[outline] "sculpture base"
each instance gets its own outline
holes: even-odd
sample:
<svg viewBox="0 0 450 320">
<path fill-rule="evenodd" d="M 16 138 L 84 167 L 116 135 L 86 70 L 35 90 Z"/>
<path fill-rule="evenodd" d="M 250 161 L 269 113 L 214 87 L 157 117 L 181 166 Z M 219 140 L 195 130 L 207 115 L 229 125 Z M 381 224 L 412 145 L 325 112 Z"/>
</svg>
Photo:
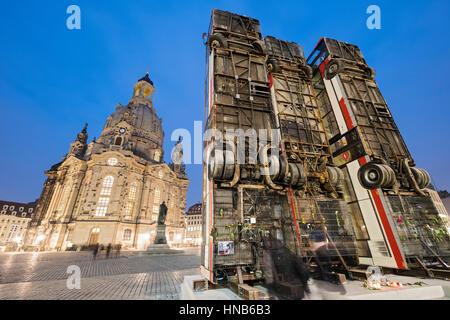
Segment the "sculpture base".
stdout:
<svg viewBox="0 0 450 320">
<path fill-rule="evenodd" d="M 167 242 L 165 233 L 166 227 L 165 225 L 158 225 L 157 228 L 157 232 L 154 241 L 154 243 L 148 247 L 146 252 L 144 253 L 147 254 L 179 254 L 185 252 L 182 250 L 171 249 Z"/>
<path fill-rule="evenodd" d="M 184 252 L 185 251 L 181 250 L 171 249 L 169 245 L 165 244 L 153 244 L 149 246 L 145 252 L 145 254 L 180 254 Z"/>
<path fill-rule="evenodd" d="M 157 228 L 157 232 L 154 240 L 154 244 L 166 244 L 168 248 L 167 241 L 165 233 L 166 227 L 165 225 L 158 225 Z"/>
</svg>

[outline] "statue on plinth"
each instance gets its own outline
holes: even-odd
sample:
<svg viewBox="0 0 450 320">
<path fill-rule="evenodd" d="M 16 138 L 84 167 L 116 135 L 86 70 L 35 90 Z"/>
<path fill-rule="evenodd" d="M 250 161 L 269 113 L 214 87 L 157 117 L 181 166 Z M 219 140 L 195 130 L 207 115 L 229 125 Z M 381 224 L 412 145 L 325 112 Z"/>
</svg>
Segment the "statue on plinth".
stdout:
<svg viewBox="0 0 450 320">
<path fill-rule="evenodd" d="M 165 204 L 165 201 L 163 201 L 163 202 L 160 206 L 159 214 L 158 219 L 158 225 L 165 225 L 165 222 L 168 208 L 167 207 Z"/>
<path fill-rule="evenodd" d="M 154 244 L 160 244 L 158 245 L 166 244 L 167 246 L 167 242 L 165 233 L 166 227 L 165 222 L 167 214 L 168 209 L 164 201 L 163 202 L 160 206 L 159 214 L 157 224 L 157 233 L 155 239 Z"/>
</svg>

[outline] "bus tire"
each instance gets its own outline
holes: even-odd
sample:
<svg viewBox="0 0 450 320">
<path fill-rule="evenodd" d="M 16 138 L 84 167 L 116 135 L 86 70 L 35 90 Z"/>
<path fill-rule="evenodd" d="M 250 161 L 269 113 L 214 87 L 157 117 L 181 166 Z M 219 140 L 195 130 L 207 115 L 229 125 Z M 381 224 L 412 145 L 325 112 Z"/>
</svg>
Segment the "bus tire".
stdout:
<svg viewBox="0 0 450 320">
<path fill-rule="evenodd" d="M 280 71 L 280 67 L 278 61 L 274 59 L 269 59 L 267 63 L 267 65 L 269 73 L 279 73 Z"/>
<path fill-rule="evenodd" d="M 227 41 L 223 35 L 219 33 L 215 33 L 217 34 L 210 35 L 208 38 L 208 46 L 210 49 L 211 50 L 214 48 L 227 48 Z"/>
<path fill-rule="evenodd" d="M 296 186 L 299 187 L 303 187 L 306 183 L 307 179 L 307 175 L 306 171 L 303 166 L 302 164 L 298 163 L 296 165 L 299 173 L 299 177 Z"/>
<path fill-rule="evenodd" d="M 393 170 L 389 166 L 385 165 L 377 164 L 370 162 L 361 167 L 358 171 L 358 177 L 359 181 L 363 187 L 367 189 L 372 190 L 380 188 L 388 188 L 392 186 L 395 181 L 395 175 Z"/>
<path fill-rule="evenodd" d="M 219 150 L 215 149 L 211 152 L 211 155 L 209 159 L 208 168 L 208 176 L 210 180 L 215 179 L 221 179 L 223 174 L 224 168 L 224 155 L 223 150 Z"/>
<path fill-rule="evenodd" d="M 333 78 L 341 72 L 343 68 L 342 63 L 338 60 L 331 60 L 326 66 L 324 72 L 325 79 L 330 80 Z"/>
<path fill-rule="evenodd" d="M 299 179 L 299 175 L 298 168 L 295 163 L 289 163 L 289 177 L 290 175 L 289 184 L 292 186 L 296 186 Z"/>
</svg>

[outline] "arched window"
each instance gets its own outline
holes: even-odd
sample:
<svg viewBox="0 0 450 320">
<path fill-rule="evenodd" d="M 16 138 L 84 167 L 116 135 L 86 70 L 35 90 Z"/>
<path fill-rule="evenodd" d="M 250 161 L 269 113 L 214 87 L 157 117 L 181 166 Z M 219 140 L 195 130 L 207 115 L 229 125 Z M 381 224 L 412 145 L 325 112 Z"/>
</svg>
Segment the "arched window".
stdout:
<svg viewBox="0 0 450 320">
<path fill-rule="evenodd" d="M 115 145 L 116 145 L 120 146 L 122 143 L 122 138 L 120 137 L 116 137 L 115 141 Z"/>
<path fill-rule="evenodd" d="M 132 215 L 134 207 L 134 202 L 129 201 L 126 206 L 125 211 L 125 219 L 130 219 Z"/>
<path fill-rule="evenodd" d="M 106 176 L 103 180 L 102 188 L 100 194 L 101 195 L 99 198 L 97 205 L 96 212 L 96 216 L 105 216 L 108 206 L 110 199 L 111 194 L 114 181 L 114 177 L 112 176 Z"/>
<path fill-rule="evenodd" d="M 103 182 L 101 192 L 100 194 L 103 195 L 111 195 L 113 183 L 114 183 L 114 177 L 112 176 L 106 176 L 103 180 Z"/>
<path fill-rule="evenodd" d="M 132 240 L 131 239 L 131 231 L 132 233 L 131 229 L 125 229 L 123 235 L 123 240 L 126 241 Z"/>
<path fill-rule="evenodd" d="M 136 199 L 137 183 L 138 182 L 133 182 L 130 187 L 129 195 L 129 199 L 131 200 L 135 200 Z"/>
<path fill-rule="evenodd" d="M 159 204 L 160 202 L 160 192 L 158 188 L 156 188 L 154 192 L 154 202 L 155 204 Z"/>
<path fill-rule="evenodd" d="M 131 219 L 134 209 L 137 191 L 138 182 L 134 182 L 132 183 L 131 183 L 128 196 L 129 201 L 127 203 L 125 210 L 125 219 Z"/>
</svg>

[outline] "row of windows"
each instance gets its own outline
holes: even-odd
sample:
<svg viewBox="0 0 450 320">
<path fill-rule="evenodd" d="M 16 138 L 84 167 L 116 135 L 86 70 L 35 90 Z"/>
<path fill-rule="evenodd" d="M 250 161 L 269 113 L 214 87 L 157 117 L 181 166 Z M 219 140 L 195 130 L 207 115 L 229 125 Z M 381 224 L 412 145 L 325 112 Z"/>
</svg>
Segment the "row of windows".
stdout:
<svg viewBox="0 0 450 320">
<path fill-rule="evenodd" d="M 106 176 L 103 180 L 101 189 L 100 193 L 100 197 L 98 201 L 95 216 L 105 216 L 106 214 L 112 192 L 112 188 L 114 183 L 114 176 Z M 125 209 L 125 218 L 131 218 L 133 211 L 137 193 L 137 188 L 138 184 L 135 182 L 133 182 L 130 187 L 128 198 L 128 202 Z M 154 191 L 154 197 L 153 214 L 159 214 L 159 205 L 161 198 L 161 193 L 157 187 Z M 157 217 L 152 219 L 157 220 Z M 172 206 L 173 206 L 173 201 L 171 202 Z"/>
<path fill-rule="evenodd" d="M 8 206 L 10 211 L 11 211 L 15 210 L 15 206 L 13 205 L 9 206 L 10 205 L 3 205 L 3 208 L 2 212 L 8 210 Z M 25 208 L 23 207 L 19 207 L 18 210 L 19 212 L 23 212 Z M 28 208 L 28 212 L 30 213 L 33 212 L 33 208 Z"/>
<path fill-rule="evenodd" d="M 188 231 L 190 231 L 201 230 L 201 226 L 197 226 L 193 227 L 188 227 Z"/>
</svg>

